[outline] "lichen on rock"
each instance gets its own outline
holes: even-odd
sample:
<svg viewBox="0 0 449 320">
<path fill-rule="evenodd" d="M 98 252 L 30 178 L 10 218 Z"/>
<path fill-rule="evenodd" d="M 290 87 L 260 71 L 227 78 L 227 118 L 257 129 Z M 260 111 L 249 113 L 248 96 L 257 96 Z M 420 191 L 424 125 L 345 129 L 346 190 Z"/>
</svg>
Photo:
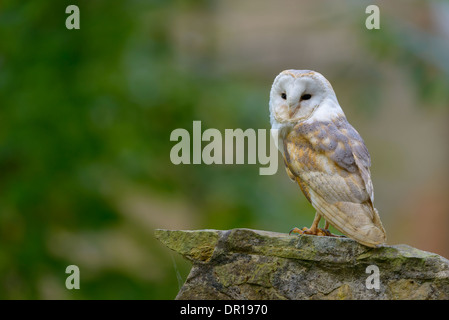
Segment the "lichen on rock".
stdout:
<svg viewBox="0 0 449 320">
<path fill-rule="evenodd" d="M 347 238 L 295 235 L 248 229 L 233 229 L 231 230 L 155 230 L 155 236 L 166 246 L 182 255 L 193 263 L 193 268 L 175 299 L 449 299 L 449 261 L 439 255 L 427 252 L 405 245 L 382 246 L 377 248 L 369 248 Z M 367 271 L 369 266 L 378 267 L 378 288 L 372 288 L 366 284 L 373 275 Z"/>
</svg>

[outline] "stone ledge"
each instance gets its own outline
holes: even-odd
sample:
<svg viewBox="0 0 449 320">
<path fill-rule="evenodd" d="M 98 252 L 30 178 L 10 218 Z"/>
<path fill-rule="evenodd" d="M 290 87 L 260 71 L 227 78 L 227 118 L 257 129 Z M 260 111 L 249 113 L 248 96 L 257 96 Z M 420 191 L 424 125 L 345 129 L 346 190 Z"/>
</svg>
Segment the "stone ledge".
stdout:
<svg viewBox="0 0 449 320">
<path fill-rule="evenodd" d="M 184 285 L 178 294 L 176 299 L 449 299 L 449 261 L 441 256 L 405 245 L 382 246 L 377 248 L 369 248 L 347 238 L 290 235 L 266 231 L 247 229 L 217 230 L 167 230 L 157 229 L 155 233 L 156 238 L 168 247 L 182 255 L 193 263 L 192 269 Z M 366 271 L 371 264 L 379 269 L 379 289 L 368 289 L 366 283 L 371 274 Z"/>
</svg>

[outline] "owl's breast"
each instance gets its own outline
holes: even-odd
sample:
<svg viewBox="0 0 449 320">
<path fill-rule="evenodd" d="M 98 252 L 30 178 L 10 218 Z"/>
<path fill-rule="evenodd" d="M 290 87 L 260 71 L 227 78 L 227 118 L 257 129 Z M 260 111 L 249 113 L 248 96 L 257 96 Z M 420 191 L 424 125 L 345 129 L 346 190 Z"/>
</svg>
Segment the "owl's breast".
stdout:
<svg viewBox="0 0 449 320">
<path fill-rule="evenodd" d="M 312 126 L 310 125 L 299 124 L 284 138 L 284 150 L 286 161 L 291 171 L 301 178 L 302 172 L 315 171 L 321 171 L 330 174 L 336 174 L 337 169 L 333 160 L 328 156 L 329 152 L 333 152 L 339 148 L 344 150 L 345 148 L 342 142 L 329 135 L 329 126 L 325 123 L 319 122 Z"/>
<path fill-rule="evenodd" d="M 352 151 L 352 144 L 359 143 L 356 141 L 350 141 L 340 130 L 335 130 L 335 123 L 316 122 L 313 126 L 302 127 L 302 124 L 298 124 L 284 139 L 284 153 L 286 166 L 296 178 L 304 192 L 311 188 L 327 199 L 331 203 L 343 200 L 359 202 L 367 201 L 368 197 L 366 182 L 362 175 L 359 170 Z"/>
</svg>

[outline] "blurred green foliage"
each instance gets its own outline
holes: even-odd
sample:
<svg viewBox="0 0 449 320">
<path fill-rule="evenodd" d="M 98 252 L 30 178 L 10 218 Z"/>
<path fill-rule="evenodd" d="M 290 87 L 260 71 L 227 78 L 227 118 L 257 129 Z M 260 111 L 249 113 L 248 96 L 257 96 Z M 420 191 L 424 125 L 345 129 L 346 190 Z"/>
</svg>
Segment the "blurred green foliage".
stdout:
<svg viewBox="0 0 449 320">
<path fill-rule="evenodd" d="M 271 80 L 239 74 L 222 77 L 217 73 L 214 48 L 207 48 L 202 54 L 185 64 L 179 63 L 170 30 L 174 10 L 196 10 L 207 13 L 214 8 L 214 1 L 191 2 L 187 1 L 15 1 L 8 0 L 0 2 L 0 299 L 146 299 L 173 298 L 179 288 L 176 273 L 185 278 L 189 265 L 167 255 L 154 240 L 152 230 L 127 217 L 119 204 L 126 190 L 149 190 L 153 194 L 171 199 L 182 199 L 194 212 L 197 227 L 223 229 L 238 227 L 263 228 L 287 232 L 294 220 L 298 226 L 309 225 L 314 212 L 303 196 L 285 202 L 285 194 L 298 195 L 299 189 L 273 187 L 276 176 L 260 177 L 256 165 L 224 166 L 175 166 L 170 163 L 170 133 L 177 128 L 192 129 L 192 120 L 202 120 L 203 130 L 210 128 L 269 128 L 267 103 Z M 390 48 L 397 41 L 394 35 L 379 32 L 369 43 L 381 55 L 399 54 L 408 59 L 417 59 L 415 72 L 428 74 L 424 64 L 405 47 L 406 55 Z M 71 264 L 79 265 L 81 272 L 81 291 L 65 290 L 65 267 Z M 65 29 L 65 8 L 70 4 L 79 4 L 81 13 L 81 30 Z M 428 83 L 440 101 L 447 98 L 446 80 L 438 79 L 439 86 Z M 135 269 L 123 262 L 129 255 L 141 264 Z M 130 247 L 116 248 L 122 234 Z M 109 256 L 102 253 L 109 250 L 118 252 Z M 148 253 L 149 258 L 138 259 Z M 420 74 L 415 78 L 428 78 Z"/>
<path fill-rule="evenodd" d="M 192 120 L 199 119 L 213 107 L 213 113 L 203 123 L 203 128 L 268 127 L 267 112 L 253 112 L 267 103 L 267 91 L 249 82 L 217 78 L 210 70 L 206 59 L 192 72 L 175 63 L 168 33 L 172 2 L 113 1 L 80 1 L 81 29 L 69 31 L 65 28 L 65 7 L 73 3 L 66 1 L 51 2 L 41 1 L 26 2 L 4 1 L 0 6 L 0 99 L 1 103 L 0 156 L 1 189 L 0 210 L 0 298 L 45 298 L 46 275 L 60 287 L 64 287 L 66 266 L 73 263 L 80 266 L 82 290 L 64 293 L 61 297 L 89 299 L 106 298 L 149 298 L 172 297 L 178 291 L 174 271 L 165 279 L 142 281 L 140 276 L 126 275 L 121 269 L 105 268 L 99 276 L 91 277 L 81 263 L 54 253 L 51 249 L 54 235 L 61 231 L 74 233 L 97 232 L 125 224 L 111 198 L 120 197 L 120 185 L 141 185 L 171 196 L 184 195 L 204 218 L 201 226 L 213 228 L 254 227 L 254 215 L 275 206 L 253 182 L 258 169 L 254 166 L 225 167 L 189 166 L 173 166 L 168 158 L 173 144 L 169 140 L 171 130 L 181 127 L 191 131 Z M 150 230 L 135 230 L 140 241 L 154 245 Z M 154 272 L 148 264 L 148 273 Z"/>
</svg>

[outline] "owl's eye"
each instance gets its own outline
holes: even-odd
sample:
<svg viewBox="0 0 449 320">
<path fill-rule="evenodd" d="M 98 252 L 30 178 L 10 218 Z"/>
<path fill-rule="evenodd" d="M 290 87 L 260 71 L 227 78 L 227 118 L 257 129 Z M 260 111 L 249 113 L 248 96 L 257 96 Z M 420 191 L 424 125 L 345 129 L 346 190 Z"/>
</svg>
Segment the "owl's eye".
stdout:
<svg viewBox="0 0 449 320">
<path fill-rule="evenodd" d="M 286 100 L 287 98 L 287 97 L 286 93 L 282 93 L 281 95 L 282 99 Z"/>
<path fill-rule="evenodd" d="M 309 100 L 311 97 L 311 95 L 309 94 L 305 94 L 301 96 L 301 100 Z"/>
</svg>

